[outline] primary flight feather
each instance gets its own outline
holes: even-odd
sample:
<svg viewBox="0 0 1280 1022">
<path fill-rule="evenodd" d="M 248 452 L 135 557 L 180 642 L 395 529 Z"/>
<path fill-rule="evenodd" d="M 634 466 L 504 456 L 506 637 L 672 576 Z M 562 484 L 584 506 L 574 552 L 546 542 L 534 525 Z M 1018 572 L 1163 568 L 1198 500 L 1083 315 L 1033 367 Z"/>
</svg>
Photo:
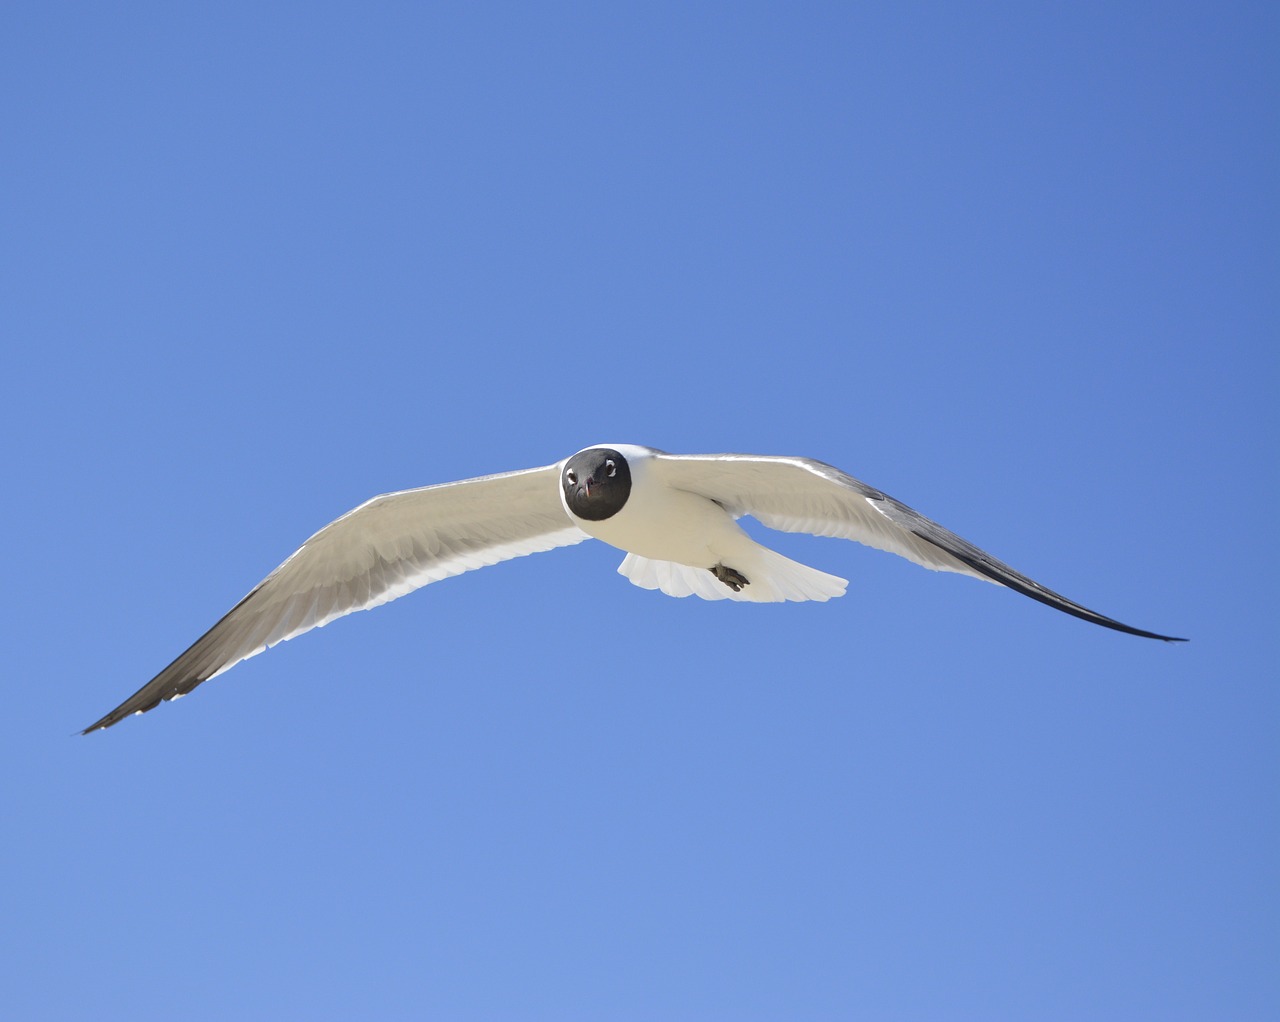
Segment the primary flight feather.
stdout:
<svg viewBox="0 0 1280 1022">
<path fill-rule="evenodd" d="M 998 583 L 1066 613 L 1117 631 L 1170 642 L 1184 640 L 1131 627 L 1058 595 L 893 498 L 824 463 L 810 459 L 737 454 L 673 455 L 646 447 L 622 444 L 587 448 L 554 465 L 382 495 L 364 503 L 318 531 L 173 662 L 137 692 L 83 731 L 87 734 L 182 695 L 268 647 L 353 612 L 378 606 L 434 581 L 509 559 L 597 538 L 628 553 L 618 570 L 637 585 L 674 595 L 753 602 L 825 600 L 844 594 L 847 581 L 793 561 L 753 540 L 735 521 L 746 514 L 775 529 L 848 539 L 894 553 L 931 569 L 956 572 Z"/>
</svg>

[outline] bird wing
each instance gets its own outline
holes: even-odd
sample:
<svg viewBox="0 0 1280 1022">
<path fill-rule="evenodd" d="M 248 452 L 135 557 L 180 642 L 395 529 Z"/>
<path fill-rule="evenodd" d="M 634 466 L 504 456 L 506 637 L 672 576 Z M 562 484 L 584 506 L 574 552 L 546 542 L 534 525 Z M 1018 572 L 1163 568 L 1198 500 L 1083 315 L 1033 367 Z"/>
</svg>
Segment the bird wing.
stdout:
<svg viewBox="0 0 1280 1022">
<path fill-rule="evenodd" d="M 902 556 L 929 569 L 956 572 L 998 583 L 1073 616 L 1126 633 L 1169 641 L 1186 641 L 1132 627 L 1080 605 L 1038 583 L 901 502 L 831 466 L 813 459 L 733 454 L 703 455 L 674 455 L 654 451 L 654 470 L 657 478 L 670 487 L 698 493 L 716 501 L 736 516 L 750 515 L 772 529 L 848 539 Z"/>
<path fill-rule="evenodd" d="M 373 608 L 437 580 L 516 557 L 580 542 L 589 538 L 570 521 L 558 498 L 559 464 L 381 495 L 371 499 L 318 531 L 182 654 L 141 689 L 82 733 L 108 727 L 130 714 L 143 712 L 183 694 L 258 652 L 352 612 Z"/>
</svg>

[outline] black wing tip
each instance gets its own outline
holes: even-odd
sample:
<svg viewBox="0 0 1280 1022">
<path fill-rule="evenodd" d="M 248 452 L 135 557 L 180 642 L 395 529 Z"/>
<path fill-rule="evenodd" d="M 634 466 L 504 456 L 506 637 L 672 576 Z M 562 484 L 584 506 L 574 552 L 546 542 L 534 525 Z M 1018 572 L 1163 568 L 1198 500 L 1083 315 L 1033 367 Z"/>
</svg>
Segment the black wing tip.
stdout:
<svg viewBox="0 0 1280 1022">
<path fill-rule="evenodd" d="M 78 734 L 82 736 L 87 735 L 99 730 L 104 730 L 116 724 L 130 714 L 121 714 L 114 710 L 81 731 Z"/>
<path fill-rule="evenodd" d="M 1089 618 L 1082 619 L 1129 634 L 1137 636 L 1170 643 L 1182 643 L 1189 642 L 1189 638 L 1169 636 L 1117 624 L 1110 624 L 1105 621 L 1101 621 Z"/>
<path fill-rule="evenodd" d="M 1076 603 L 1020 574 L 1013 569 L 980 551 L 976 555 L 962 549 L 950 549 L 929 536 L 916 532 L 918 536 L 934 544 L 991 580 L 1003 586 L 1059 611 L 1093 624 L 1126 634 L 1172 643 L 1189 642 L 1187 638 L 1170 636 L 1141 629 L 1128 625 Z"/>
<path fill-rule="evenodd" d="M 1170 643 L 1188 643 L 1188 638 L 1170 636 L 1137 628 L 1090 610 L 1052 593 L 1048 597 L 1022 586 L 1012 585 L 1006 580 L 1000 579 L 1001 584 L 1061 612 L 1065 613 L 1087 622 L 1125 634 Z"/>
<path fill-rule="evenodd" d="M 184 693 L 176 693 L 169 696 L 156 698 L 140 705 L 131 705 L 132 699 L 118 706 L 79 733 L 82 736 L 112 727 L 127 717 L 148 712 L 158 706 L 162 702 L 175 698 Z"/>
<path fill-rule="evenodd" d="M 77 733 L 81 736 L 85 736 L 99 730 L 103 730 L 113 725 L 117 721 L 113 719 L 111 713 L 100 719 Z"/>
<path fill-rule="evenodd" d="M 1134 627 L 1086 608 L 1060 597 L 1061 603 L 1045 598 L 1039 594 L 1031 592 L 1004 583 L 1008 588 L 1012 588 L 1055 609 L 1090 623 L 1127 634 L 1170 643 L 1178 643 L 1189 642 L 1188 638 L 1171 636 Z"/>
</svg>

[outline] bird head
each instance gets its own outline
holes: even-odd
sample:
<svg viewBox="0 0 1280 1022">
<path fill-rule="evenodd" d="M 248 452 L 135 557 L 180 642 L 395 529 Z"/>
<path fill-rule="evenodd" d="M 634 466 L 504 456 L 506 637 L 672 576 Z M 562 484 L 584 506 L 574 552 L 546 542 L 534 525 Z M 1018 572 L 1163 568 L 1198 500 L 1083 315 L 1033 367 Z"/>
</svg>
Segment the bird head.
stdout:
<svg viewBox="0 0 1280 1022">
<path fill-rule="evenodd" d="M 566 504 L 572 514 L 583 520 L 598 521 L 611 517 L 624 507 L 631 490 L 631 472 L 626 457 L 612 448 L 595 447 L 580 451 L 566 461 L 561 474 L 561 483 Z"/>
</svg>

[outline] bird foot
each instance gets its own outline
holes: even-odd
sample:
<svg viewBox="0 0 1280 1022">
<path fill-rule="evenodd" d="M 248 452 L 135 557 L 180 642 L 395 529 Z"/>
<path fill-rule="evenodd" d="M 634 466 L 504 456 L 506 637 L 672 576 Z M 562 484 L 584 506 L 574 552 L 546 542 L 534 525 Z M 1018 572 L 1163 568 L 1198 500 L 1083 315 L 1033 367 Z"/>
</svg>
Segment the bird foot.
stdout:
<svg viewBox="0 0 1280 1022">
<path fill-rule="evenodd" d="M 719 580 L 735 592 L 741 591 L 742 587 L 750 584 L 748 579 L 736 570 L 726 566 L 721 562 L 708 570 Z"/>
</svg>

